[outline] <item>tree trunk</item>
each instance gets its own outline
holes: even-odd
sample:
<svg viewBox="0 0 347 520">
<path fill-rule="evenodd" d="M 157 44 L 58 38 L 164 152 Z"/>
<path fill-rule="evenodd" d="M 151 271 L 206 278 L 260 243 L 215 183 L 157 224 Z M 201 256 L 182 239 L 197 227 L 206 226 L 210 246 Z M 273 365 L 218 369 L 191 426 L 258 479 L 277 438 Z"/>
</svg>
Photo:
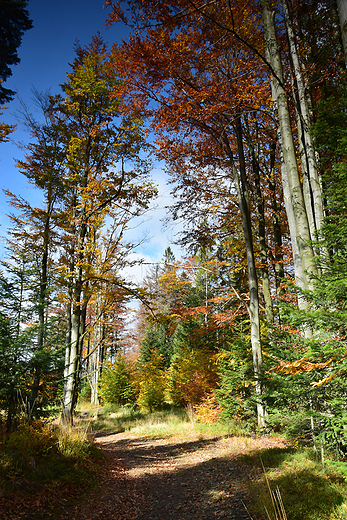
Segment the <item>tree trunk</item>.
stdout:
<svg viewBox="0 0 347 520">
<path fill-rule="evenodd" d="M 284 267 L 282 245 L 281 211 L 280 212 L 276 196 L 276 188 L 278 184 L 275 177 L 276 150 L 277 146 L 277 140 L 274 139 L 270 146 L 270 166 L 267 165 L 262 147 L 260 147 L 260 162 L 263 166 L 263 170 L 266 172 L 266 178 L 268 185 L 269 195 L 269 199 L 272 211 L 272 222 L 274 241 L 274 250 L 269 249 L 268 254 L 271 260 L 272 265 L 274 269 L 276 292 L 277 296 L 283 296 L 283 289 L 281 286 L 281 282 L 284 278 Z"/>
<path fill-rule="evenodd" d="M 70 288 L 71 300 L 71 314 L 70 327 L 71 325 L 70 343 L 66 347 L 64 378 L 64 388 L 62 414 L 62 422 L 66 425 L 73 425 L 73 414 L 77 401 L 80 376 L 80 369 L 82 341 L 83 336 L 81 333 L 84 326 L 83 321 L 84 314 L 82 302 L 83 280 L 83 269 L 85 242 L 87 231 L 87 225 L 84 220 L 85 208 L 81 212 L 80 226 L 74 227 L 73 230 L 77 239 L 77 246 L 70 249 L 70 273 L 73 273 L 71 289 Z"/>
<path fill-rule="evenodd" d="M 94 335 L 94 345 L 92 350 L 90 383 L 91 389 L 91 404 L 98 405 L 99 403 L 98 385 L 99 377 L 101 376 L 104 359 L 104 350 L 105 330 L 103 321 L 104 317 L 103 313 L 100 313 L 100 308 L 102 307 L 102 303 L 98 300 L 97 313 L 99 317 L 99 321 L 97 329 Z M 112 363 L 112 357 L 111 360 Z"/>
<path fill-rule="evenodd" d="M 72 425 L 73 421 L 73 413 L 76 402 L 76 398 L 78 378 L 79 358 L 80 353 L 79 350 L 79 345 L 80 309 L 78 301 L 75 301 L 73 307 L 71 318 L 71 342 L 69 350 L 69 356 L 66 356 L 67 365 L 66 366 L 66 375 L 64 389 L 64 398 L 63 403 L 62 420 L 65 425 Z"/>
<path fill-rule="evenodd" d="M 273 311 L 273 307 L 271 295 L 267 256 L 268 254 L 268 248 L 266 238 L 266 227 L 265 223 L 264 200 L 262 192 L 261 193 L 259 159 L 258 154 L 254 151 L 254 146 L 250 144 L 255 185 L 258 215 L 258 231 L 259 237 L 260 259 L 260 269 L 262 280 L 263 294 L 265 309 L 265 315 L 267 323 L 273 323 L 274 316 Z"/>
<path fill-rule="evenodd" d="M 283 160 L 282 165 L 282 179 L 285 203 L 293 249 L 295 275 L 298 286 L 304 290 L 312 288 L 311 275 L 316 274 L 313 250 L 310 242 L 311 237 L 306 208 L 297 164 L 292 130 L 286 92 L 283 85 L 283 74 L 279 46 L 276 37 L 273 14 L 269 5 L 269 0 L 260 0 L 262 11 L 267 53 L 272 69 L 272 84 L 274 96 L 274 100 L 277 104 L 281 152 Z M 302 305 L 302 301 L 298 303 Z"/>
<path fill-rule="evenodd" d="M 48 189 L 47 196 L 46 211 L 44 224 L 43 243 L 43 249 L 41 263 L 40 285 L 38 303 L 38 320 L 39 324 L 37 342 L 37 352 L 40 352 L 44 348 L 45 334 L 45 320 L 48 303 L 48 268 L 49 250 L 51 235 L 50 221 L 54 202 L 51 189 Z M 41 365 L 39 361 L 35 361 L 35 370 L 33 384 L 30 396 L 30 400 L 31 408 L 33 408 L 35 402 L 38 394 L 41 376 Z"/>
<path fill-rule="evenodd" d="M 226 137 L 224 139 L 225 150 L 230 161 L 235 188 L 237 192 L 238 202 L 240 210 L 245 241 L 250 295 L 250 300 L 248 310 L 250 318 L 251 332 L 251 341 L 253 360 L 253 365 L 257 403 L 257 408 L 258 426 L 261 428 L 265 426 L 265 409 L 262 398 L 262 354 L 260 332 L 258 282 L 255 263 L 251 222 L 248 192 L 248 188 L 245 167 L 245 160 L 243 148 L 242 129 L 240 116 L 236 116 L 236 133 L 237 137 L 240 169 L 240 174 L 237 170 L 229 143 Z"/>
<path fill-rule="evenodd" d="M 72 425 L 73 421 L 73 413 L 77 400 L 77 395 L 79 378 L 81 337 L 81 315 L 82 279 L 82 267 L 75 266 L 73 283 L 74 287 L 72 291 L 72 300 L 71 309 L 72 307 L 70 326 L 71 324 L 70 343 L 66 348 L 64 379 L 64 394 L 63 399 L 62 422 L 66 425 Z M 79 261 L 81 264 L 84 235 L 84 226 L 82 226 L 80 241 L 80 246 Z"/>
<path fill-rule="evenodd" d="M 277 202 L 275 196 L 275 191 L 271 182 L 269 182 L 270 196 L 271 200 L 271 204 L 273 215 L 272 219 L 273 223 L 274 242 L 275 250 L 274 255 L 272 255 L 272 260 L 274 268 L 275 277 L 276 291 L 277 296 L 282 296 L 284 293 L 281 283 L 285 276 L 284 269 L 283 255 L 282 248 L 282 239 L 281 222 Z"/>
<path fill-rule="evenodd" d="M 303 179 L 303 192 L 305 200 L 305 204 L 310 228 L 311 239 L 313 242 L 316 238 L 316 233 L 320 230 L 323 223 L 323 205 L 321 185 L 318 173 L 314 145 L 311 130 L 311 115 L 309 95 L 305 79 L 302 65 L 299 58 L 294 30 L 288 5 L 286 0 L 283 0 L 288 37 L 290 54 L 295 75 L 296 97 L 296 104 L 295 102 L 299 140 L 299 147 Z"/>
<path fill-rule="evenodd" d="M 342 38 L 346 66 L 347 68 L 347 4 L 346 0 L 337 0 L 337 4 L 340 23 Z"/>
<path fill-rule="evenodd" d="M 100 330 L 98 330 L 98 334 L 95 334 L 95 345 L 93 348 L 93 352 L 91 362 L 91 374 L 90 378 L 91 394 L 91 404 L 97 405 L 99 404 L 98 389 L 98 383 L 100 372 L 100 347 L 101 349 L 100 340 Z"/>
</svg>

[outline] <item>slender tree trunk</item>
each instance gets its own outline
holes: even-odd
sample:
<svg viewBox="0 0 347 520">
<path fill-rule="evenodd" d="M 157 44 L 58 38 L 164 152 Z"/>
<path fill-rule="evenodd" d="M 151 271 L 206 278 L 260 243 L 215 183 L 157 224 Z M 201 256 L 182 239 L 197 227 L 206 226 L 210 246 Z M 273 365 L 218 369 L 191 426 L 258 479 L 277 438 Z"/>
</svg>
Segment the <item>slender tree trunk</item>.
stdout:
<svg viewBox="0 0 347 520">
<path fill-rule="evenodd" d="M 275 248 L 274 263 L 274 267 L 276 282 L 276 286 L 277 296 L 281 296 L 283 294 L 283 290 L 281 287 L 281 282 L 284 278 L 284 267 L 282 245 L 283 245 L 282 240 L 281 217 L 276 198 L 276 188 L 277 184 L 275 181 L 275 171 L 276 147 L 276 141 L 274 141 L 271 146 L 270 161 L 270 175 L 268 180 L 269 186 L 272 211 L 272 216 Z"/>
<path fill-rule="evenodd" d="M 65 349 L 65 353 L 64 376 L 64 381 L 66 381 L 69 362 L 70 358 L 71 342 L 71 331 L 72 327 L 71 323 L 72 317 L 71 307 L 72 303 L 72 292 L 71 285 L 68 289 L 68 303 L 66 307 L 66 332 Z M 64 393 L 65 391 L 65 385 L 64 387 Z"/>
<path fill-rule="evenodd" d="M 342 37 L 343 47 L 344 50 L 346 67 L 347 67 L 347 4 L 346 0 L 337 0 L 337 4 L 340 23 Z"/>
<path fill-rule="evenodd" d="M 309 95 L 305 79 L 303 68 L 298 55 L 296 40 L 292 22 L 291 15 L 288 5 L 287 0 L 283 0 L 288 37 L 290 54 L 295 75 L 296 93 L 296 110 L 301 163 L 303 178 L 303 192 L 305 200 L 305 204 L 310 228 L 311 239 L 315 241 L 317 232 L 321 229 L 324 217 L 321 184 L 319 177 L 311 128 L 311 115 Z"/>
<path fill-rule="evenodd" d="M 68 423 L 69 419 L 65 412 L 66 395 L 67 391 L 67 385 L 70 363 L 71 354 L 72 334 L 72 316 L 73 294 L 72 278 L 74 270 L 74 246 L 69 251 L 70 258 L 69 262 L 69 266 L 70 280 L 68 284 L 68 303 L 66 309 L 66 332 L 65 353 L 64 376 L 63 404 L 62 417 L 62 423 Z"/>
<path fill-rule="evenodd" d="M 91 376 L 91 403 L 97 405 L 99 404 L 98 383 L 100 377 L 102 373 L 103 366 L 105 353 L 105 349 L 104 344 L 105 338 L 104 315 L 100 314 L 99 321 L 97 331 L 94 336 L 94 343 L 95 343 L 93 355 L 92 371 Z M 97 309 L 98 316 L 100 311 L 102 304 L 99 300 Z M 112 363 L 112 357 L 111 360 Z"/>
<path fill-rule="evenodd" d="M 48 269 L 49 249 L 51 237 L 51 224 L 50 226 L 51 216 L 54 202 L 51 191 L 49 188 L 47 195 L 46 212 L 45 217 L 43 239 L 43 245 L 41 263 L 40 285 L 38 303 L 38 319 L 39 325 L 37 343 L 37 351 L 39 352 L 44 348 L 45 334 L 45 320 L 48 302 Z M 33 384 L 30 399 L 31 407 L 33 407 L 38 395 L 42 369 L 40 361 L 36 361 L 35 366 L 35 370 Z"/>
<path fill-rule="evenodd" d="M 268 248 L 266 238 L 265 211 L 264 210 L 264 198 L 261 189 L 260 172 L 258 156 L 255 151 L 253 145 L 250 145 L 254 178 L 255 182 L 255 190 L 257 203 L 258 217 L 258 231 L 259 237 L 260 259 L 260 270 L 262 279 L 263 295 L 265 307 L 265 316 L 268 323 L 272 323 L 274 318 L 270 286 L 270 282 L 268 268 Z"/>
<path fill-rule="evenodd" d="M 96 332 L 94 335 L 94 345 L 93 349 L 91 369 L 92 369 L 91 376 L 91 404 L 97 405 L 99 404 L 98 389 L 98 383 L 100 372 L 100 365 L 101 361 L 100 357 L 101 351 L 101 333 L 100 322 Z"/>
<path fill-rule="evenodd" d="M 73 421 L 73 413 L 77 402 L 78 392 L 78 387 L 80 379 L 80 369 L 83 335 L 83 305 L 81 309 L 82 283 L 82 268 L 77 269 L 77 276 L 75 282 L 75 288 L 73 296 L 73 300 L 71 316 L 71 338 L 69 348 L 66 349 L 66 370 L 63 405 L 62 420 L 65 425 L 72 425 Z"/>
<path fill-rule="evenodd" d="M 269 187 L 270 197 L 272 212 L 272 216 L 274 239 L 275 251 L 273 257 L 273 261 L 275 276 L 276 290 L 277 296 L 283 296 L 283 290 L 281 287 L 281 282 L 284 278 L 284 267 L 282 247 L 282 239 L 281 220 L 277 202 L 276 198 L 275 187 L 276 185 L 273 181 L 271 177 L 269 180 Z"/>
<path fill-rule="evenodd" d="M 311 237 L 306 208 L 297 164 L 292 130 L 286 92 L 283 85 L 283 73 L 279 47 L 275 32 L 274 15 L 269 6 L 269 0 L 260 0 L 262 11 L 267 53 L 272 69 L 272 84 L 274 95 L 274 100 L 277 104 L 282 161 L 282 179 L 285 203 L 292 243 L 296 281 L 299 287 L 305 290 L 312 287 L 310 276 L 316 273 L 313 250 L 310 242 Z M 301 306 L 303 301 L 299 302 Z"/>
<path fill-rule="evenodd" d="M 80 339 L 80 299 L 81 293 L 78 287 L 74 295 L 74 301 L 71 316 L 71 341 L 69 351 L 69 355 L 67 360 L 63 407 L 62 418 L 64 424 L 68 425 L 72 425 L 73 421 L 73 412 L 75 404 L 76 392 L 76 387 L 78 380 L 79 357 L 80 353 L 79 351 Z"/>
<path fill-rule="evenodd" d="M 86 326 L 87 310 L 90 297 L 88 295 L 88 291 L 84 289 L 83 294 L 83 303 L 81 309 L 80 318 L 80 322 L 79 343 L 79 350 L 82 354 L 84 341 L 86 330 Z"/>
<path fill-rule="evenodd" d="M 253 358 L 253 365 L 257 403 L 257 407 L 258 427 L 265 427 L 265 409 L 262 398 L 262 354 L 260 332 L 259 301 L 258 290 L 258 281 L 255 263 L 252 232 L 248 190 L 245 166 L 245 160 L 243 148 L 242 128 L 240 116 L 236 116 L 236 130 L 238 146 L 240 169 L 240 174 L 237 170 L 229 143 L 226 137 L 224 139 L 225 150 L 230 161 L 235 188 L 237 192 L 239 206 L 241 214 L 246 250 L 250 296 L 248 310 L 250 318 L 251 332 L 251 342 Z"/>
<path fill-rule="evenodd" d="M 70 344 L 66 349 L 66 359 L 64 385 L 64 389 L 62 419 L 63 423 L 67 425 L 72 425 L 73 421 L 73 413 L 77 400 L 77 396 L 79 380 L 80 361 L 81 351 L 81 332 L 82 324 L 81 320 L 83 317 L 81 305 L 82 291 L 82 283 L 83 285 L 82 275 L 83 271 L 81 266 L 83 261 L 84 242 L 87 230 L 86 224 L 82 222 L 78 238 L 78 260 L 75 265 L 73 280 L 71 323 L 71 335 Z"/>
<path fill-rule="evenodd" d="M 274 139 L 270 146 L 270 166 L 268 167 L 265 160 L 264 154 L 261 150 L 261 161 L 264 171 L 267 171 L 267 178 L 270 203 L 272 211 L 272 220 L 274 240 L 274 251 L 269 250 L 269 254 L 274 270 L 277 297 L 283 295 L 283 290 L 281 286 L 281 282 L 284 278 L 284 267 L 282 245 L 281 213 L 280 213 L 276 197 L 276 188 L 277 184 L 275 178 L 275 171 L 276 155 L 277 141 Z"/>
</svg>

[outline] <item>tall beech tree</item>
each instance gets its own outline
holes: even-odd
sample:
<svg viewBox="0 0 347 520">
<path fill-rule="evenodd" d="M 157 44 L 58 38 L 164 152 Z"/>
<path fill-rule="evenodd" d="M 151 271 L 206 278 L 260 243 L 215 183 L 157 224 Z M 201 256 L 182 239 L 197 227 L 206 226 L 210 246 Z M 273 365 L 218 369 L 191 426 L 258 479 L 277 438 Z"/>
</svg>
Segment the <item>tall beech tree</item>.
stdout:
<svg viewBox="0 0 347 520">
<path fill-rule="evenodd" d="M 121 111 L 117 87 L 120 83 L 110 69 L 105 47 L 99 37 L 95 37 L 88 48 L 77 48 L 77 54 L 67 81 L 62 87 L 65 97 L 57 99 L 57 108 L 64 118 L 66 184 L 70 187 L 65 193 L 62 209 L 65 247 L 62 276 L 68 288 L 68 317 L 69 323 L 65 363 L 65 379 L 62 421 L 71 423 L 73 410 L 76 403 L 87 308 L 94 289 L 100 280 L 106 281 L 108 273 L 112 272 L 113 283 L 122 283 L 114 277 L 119 267 L 116 251 L 121 248 L 121 239 L 129 219 L 145 210 L 156 191 L 146 178 L 148 163 L 139 156 L 144 143 L 140 120 L 136 113 L 128 114 Z M 104 253 L 100 246 L 100 236 L 107 217 L 112 221 L 108 247 Z M 134 169 L 126 170 L 125 162 L 133 165 Z"/>
<path fill-rule="evenodd" d="M 147 209 L 151 200 L 156 194 L 156 189 L 150 181 L 142 121 L 137 110 L 129 111 L 123 110 L 121 102 L 122 84 L 110 67 L 106 48 L 100 37 L 96 35 L 89 46 L 77 48 L 75 60 L 59 95 L 39 95 L 39 104 L 44 117 L 44 122 L 36 122 L 28 110 L 24 109 L 24 119 L 33 137 L 26 159 L 17 163 L 20 170 L 44 195 L 45 209 L 32 207 L 21 198 L 9 193 L 12 204 L 21 214 L 13 220 L 20 226 L 22 235 L 30 242 L 39 262 L 37 290 L 37 352 L 45 348 L 45 334 L 51 287 L 49 283 L 54 279 L 57 299 L 65 306 L 66 338 L 62 421 L 71 424 L 78 394 L 84 341 L 107 311 L 108 296 L 105 301 L 105 309 L 96 309 L 94 322 L 90 321 L 89 307 L 95 303 L 94 295 L 105 293 L 107 286 L 112 288 L 114 298 L 124 299 L 127 294 L 137 294 L 136 289 L 125 283 L 119 273 L 127 262 L 127 257 L 133 246 L 123 239 L 130 220 Z M 32 393 L 34 400 L 40 381 L 40 367 L 38 363 Z"/>
<path fill-rule="evenodd" d="M 273 96 L 276 103 L 279 124 L 280 142 L 283 160 L 282 169 L 282 182 L 292 242 L 294 250 L 295 271 L 297 284 L 304 290 L 311 288 L 310 277 L 317 272 L 313 261 L 314 253 L 310 242 L 314 237 L 310 231 L 308 212 L 311 208 L 306 202 L 304 197 L 297 160 L 292 127 L 288 102 L 288 94 L 284 85 L 283 67 L 280 52 L 274 21 L 274 14 L 271 9 L 268 0 L 261 0 L 263 22 L 267 54 L 271 65 Z M 318 200 L 317 194 L 314 201 L 314 205 L 322 205 L 322 199 Z M 296 255 L 296 248 L 299 254 Z"/>
<path fill-rule="evenodd" d="M 228 207 L 238 208 L 244 239 L 247 263 L 250 298 L 247 306 L 250 317 L 254 370 L 258 399 L 259 424 L 264 425 L 264 410 L 261 400 L 262 357 L 260 331 L 260 315 L 256 248 L 257 238 L 254 233 L 254 213 L 264 222 L 263 195 L 258 193 L 258 205 L 253 196 L 253 184 L 264 185 L 264 168 L 260 168 L 260 139 L 263 139 L 262 156 L 270 164 L 273 139 L 266 130 L 272 123 L 268 108 L 270 103 L 269 90 L 260 79 L 266 70 L 250 49 L 241 45 L 238 39 L 183 2 L 174 5 L 169 2 L 161 2 L 154 7 L 151 2 L 145 2 L 136 7 L 142 21 L 155 19 L 159 26 L 150 26 L 143 38 L 134 35 L 122 49 L 114 48 L 114 59 L 116 70 L 121 66 L 123 74 L 131 79 L 131 85 L 135 84 L 138 90 L 129 95 L 130 102 L 147 103 L 152 100 L 153 129 L 158 134 L 159 156 L 165 159 L 182 194 L 181 202 L 188 203 L 184 195 L 192 196 L 193 177 L 195 177 L 196 199 L 203 193 L 206 213 L 200 215 L 199 222 L 214 212 L 225 212 Z M 243 32 L 244 37 L 256 43 L 262 35 L 259 13 L 252 18 L 245 18 L 241 5 L 235 12 L 234 22 Z M 265 283 L 267 271 L 265 267 L 262 273 L 266 297 L 270 297 L 270 289 Z M 260 229 L 264 251 L 266 247 L 265 228 L 261 225 Z M 223 21 L 225 13 L 222 8 L 218 20 Z M 214 13 L 213 7 L 209 6 L 206 14 Z M 201 209 L 201 199 L 197 205 Z"/>
<path fill-rule="evenodd" d="M 156 3 L 155 8 L 150 1 L 141 3 L 142 22 L 144 26 L 153 19 L 164 27 L 188 23 L 193 27 L 209 22 L 210 27 L 214 25 L 222 32 L 232 34 L 241 46 L 244 53 L 247 48 L 259 62 L 259 82 L 264 70 L 260 65 L 265 64 L 268 68 L 273 89 L 273 97 L 277 109 L 280 135 L 279 139 L 283 161 L 282 172 L 284 193 L 293 246 L 297 283 L 303 289 L 308 288 L 311 275 L 315 273 L 312 248 L 308 243 L 314 239 L 322 224 L 323 218 L 321 183 L 318 173 L 311 129 L 312 117 L 312 106 L 303 50 L 298 43 L 302 37 L 302 28 L 298 19 L 300 15 L 300 6 L 283 1 L 276 2 L 271 8 L 269 2 L 261 2 L 261 12 L 257 3 L 248 3 L 245 10 L 258 37 L 258 41 L 245 31 L 243 26 L 239 22 L 243 6 L 219 2 L 219 13 L 215 12 L 210 4 L 191 1 L 187 2 L 180 2 L 174 6 L 169 1 Z M 264 29 L 265 49 L 261 45 L 263 39 L 262 34 L 257 32 L 260 13 Z M 298 135 L 291 122 L 292 110 L 296 112 Z M 308 10 L 325 9 L 311 1 Z M 277 17 L 275 26 L 275 10 L 282 15 L 284 23 Z M 196 24 L 191 24 L 191 18 L 195 12 Z M 194 32 L 192 28 L 189 40 L 191 45 Z M 334 23 L 332 9 L 330 21 Z M 279 44 L 282 50 L 282 57 L 279 52 Z M 290 81 L 295 85 L 291 90 Z M 283 59 L 283 49 L 286 53 Z M 296 156 L 300 157 L 299 163 Z"/>
<path fill-rule="evenodd" d="M 266 176 L 266 171 L 275 171 L 274 156 L 281 166 L 281 183 L 291 238 L 296 283 L 303 291 L 312 288 L 312 280 L 317 273 L 312 244 L 323 223 L 322 193 L 312 135 L 312 109 L 304 49 L 301 40 L 304 35 L 299 18 L 299 4 L 285 1 L 237 2 L 219 1 L 217 10 L 214 3 L 186 0 L 175 2 L 169 0 L 136 2 L 128 0 L 129 10 L 123 12 L 117 4 L 109 21 L 121 18 L 134 28 L 128 43 L 113 51 L 116 71 L 123 68 L 124 77 L 132 78 L 131 85 L 136 84 L 138 91 L 129 94 L 130 102 L 146 105 L 154 119 L 152 127 L 158 136 L 159 156 L 167 161 L 176 182 L 180 183 L 181 192 L 191 198 L 191 177 L 195 176 L 197 192 L 207 194 L 206 185 L 202 186 L 207 176 L 214 178 L 223 177 L 215 193 L 229 183 L 229 193 L 236 198 L 241 218 L 246 250 L 250 293 L 249 309 L 256 381 L 260 381 L 261 362 L 258 279 L 261 275 L 267 319 L 273 320 L 271 290 L 266 263 L 269 248 L 265 209 L 272 205 L 265 200 L 265 193 L 273 203 L 271 211 L 276 211 L 277 201 L 271 198 L 274 177 Z M 283 258 L 279 249 L 282 242 L 278 220 L 274 218 L 277 256 L 275 273 L 283 276 Z M 305 299 L 299 295 L 299 307 L 305 307 Z M 261 267 L 257 269 L 258 246 L 260 251 Z M 254 233 L 257 218 L 259 246 Z M 264 168 L 264 155 L 272 166 Z M 309 11 L 315 10 L 315 2 L 310 2 Z M 217 210 L 211 199 L 211 211 Z"/>
</svg>

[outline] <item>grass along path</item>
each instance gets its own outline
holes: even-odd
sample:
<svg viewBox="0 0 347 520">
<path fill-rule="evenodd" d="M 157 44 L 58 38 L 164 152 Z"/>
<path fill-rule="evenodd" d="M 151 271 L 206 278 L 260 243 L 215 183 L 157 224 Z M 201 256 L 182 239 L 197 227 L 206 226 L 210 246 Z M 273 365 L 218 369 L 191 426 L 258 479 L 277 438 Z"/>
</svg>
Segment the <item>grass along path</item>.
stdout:
<svg viewBox="0 0 347 520">
<path fill-rule="evenodd" d="M 18 460 L 23 465 L 13 467 L 14 473 L 3 474 L 13 486 L 13 492 L 0 494 L 0 519 L 9 520 L 138 520 L 247 520 L 286 520 L 284 514 L 274 515 L 269 490 L 280 490 L 288 520 L 347 520 L 347 463 L 326 461 L 325 473 L 322 467 L 306 449 L 288 446 L 280 437 L 260 437 L 247 435 L 239 425 L 230 423 L 207 426 L 188 420 L 187 414 L 181 410 L 143 414 L 126 409 L 115 409 L 82 410 L 72 432 L 58 432 L 59 442 L 65 446 L 62 454 L 49 444 L 38 445 L 43 439 L 50 440 L 50 430 L 17 432 L 9 441 L 2 444 L 8 457 L 21 447 Z M 94 431 L 96 447 L 82 443 L 82 457 L 78 457 L 69 451 L 79 447 L 78 441 L 93 435 L 85 430 Z"/>
<path fill-rule="evenodd" d="M 290 447 L 279 437 L 250 437 L 236 424 L 207 426 L 188 421 L 185 411 L 163 412 L 147 415 L 127 410 L 113 411 L 103 409 L 94 417 L 93 426 L 113 434 L 105 436 L 102 432 L 96 440 L 105 452 L 115 477 L 122 475 L 122 489 L 126 488 L 127 511 L 111 518 L 142 520 L 174 520 L 215 519 L 241 520 L 247 518 L 273 520 L 284 520 L 285 516 L 274 512 L 269 490 L 279 490 L 289 520 L 347 520 L 347 489 L 346 485 L 347 465 L 342 463 L 342 472 L 327 461 L 326 471 L 308 450 Z M 107 496 L 112 496 L 112 479 Z M 81 518 L 104 518 L 100 516 L 81 516 Z M 244 504 L 251 513 L 247 515 Z"/>
</svg>

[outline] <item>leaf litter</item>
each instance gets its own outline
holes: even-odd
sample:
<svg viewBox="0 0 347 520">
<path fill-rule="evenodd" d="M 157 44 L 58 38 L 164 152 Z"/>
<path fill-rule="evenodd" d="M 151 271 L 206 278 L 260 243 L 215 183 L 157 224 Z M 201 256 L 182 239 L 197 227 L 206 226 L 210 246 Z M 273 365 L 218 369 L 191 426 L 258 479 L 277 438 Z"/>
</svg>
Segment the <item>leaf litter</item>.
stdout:
<svg viewBox="0 0 347 520">
<path fill-rule="evenodd" d="M 104 451 L 105 457 L 102 461 L 96 485 L 91 491 L 81 488 L 56 495 L 45 490 L 38 491 L 24 498 L 17 494 L 9 499 L 13 502 L 1 509 L 5 516 L 0 513 L 0 520 L 47 520 L 213 520 L 259 520 L 255 515 L 249 516 L 250 498 L 247 494 L 247 482 L 258 476 L 258 469 L 241 462 L 240 455 L 266 448 L 283 446 L 281 439 L 270 437 L 236 437 L 202 438 L 193 433 L 187 438 L 154 439 L 142 438 L 128 432 L 108 435 L 102 434 L 96 438 L 96 444 Z"/>
</svg>

